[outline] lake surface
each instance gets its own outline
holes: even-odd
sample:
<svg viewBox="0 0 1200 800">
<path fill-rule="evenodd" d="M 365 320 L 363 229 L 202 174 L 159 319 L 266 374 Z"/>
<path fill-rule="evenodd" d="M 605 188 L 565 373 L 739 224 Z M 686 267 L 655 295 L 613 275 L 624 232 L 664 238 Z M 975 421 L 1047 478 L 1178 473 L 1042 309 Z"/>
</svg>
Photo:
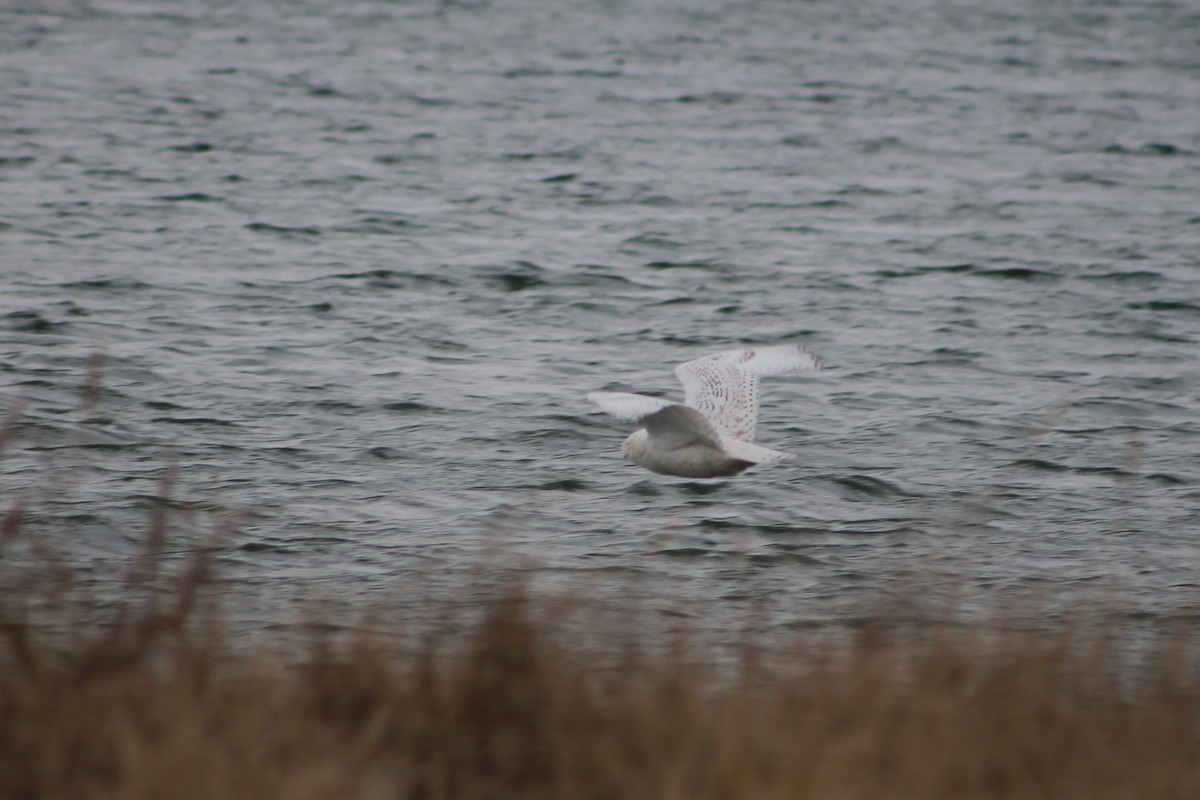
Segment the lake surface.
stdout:
<svg viewBox="0 0 1200 800">
<path fill-rule="evenodd" d="M 317 596 L 357 609 L 381 603 L 418 613 L 434 593 L 467 593 L 489 564 L 514 565 L 539 584 L 639 602 L 729 632 L 752 623 L 772 630 L 852 622 L 867 603 L 944 589 L 968 605 L 999 606 L 1033 591 L 1065 605 L 1117 595 L 1122 613 L 1156 622 L 1195 615 L 1200 596 L 1200 7 L 1186 2 L 719 2 L 715 0 L 173 3 L 27 0 L 0 9 L 0 412 L 19 409 L 19 424 L 0 458 L 3 504 L 29 503 L 29 523 L 6 557 L 20 563 L 35 540 L 63 552 L 102 594 L 129 570 L 156 507 L 172 508 L 170 559 L 181 559 L 219 528 L 224 590 L 245 625 L 270 625 Z M 797 459 L 707 483 L 659 476 L 622 463 L 618 445 L 631 430 L 584 400 L 595 388 L 680 394 L 673 365 L 720 349 L 787 340 L 822 355 L 828 370 L 764 381 L 759 440 Z"/>
</svg>

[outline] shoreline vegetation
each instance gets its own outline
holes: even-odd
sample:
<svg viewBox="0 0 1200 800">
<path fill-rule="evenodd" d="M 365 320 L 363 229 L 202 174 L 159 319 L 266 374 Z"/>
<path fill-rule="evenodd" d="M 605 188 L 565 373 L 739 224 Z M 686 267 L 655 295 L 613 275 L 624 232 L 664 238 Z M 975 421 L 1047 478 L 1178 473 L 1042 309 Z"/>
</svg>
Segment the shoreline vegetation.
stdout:
<svg viewBox="0 0 1200 800">
<path fill-rule="evenodd" d="M 683 631 L 648 635 L 633 615 L 605 615 L 578 598 L 537 596 L 520 579 L 488 578 L 492 598 L 464 617 L 461 605 L 446 604 L 441 622 L 414 629 L 377 611 L 349 630 L 313 624 L 285 642 L 267 630 L 248 643 L 223 624 L 213 558 L 219 546 L 202 548 L 172 573 L 161 555 L 166 519 L 152 515 L 143 557 L 132 567 L 122 598 L 99 602 L 48 552 L 18 562 L 0 557 L 0 797 L 21 800 L 40 798 L 367 798 L 371 799 L 636 798 L 1107 798 L 1200 796 L 1200 693 L 1196 641 L 1190 633 L 1161 633 L 1142 650 L 1135 667 L 1112 622 L 1083 614 L 1032 633 L 998 619 L 897 625 L 881 610 L 877 624 L 843 632 L 799 631 L 789 643 L 745 640 L 725 659 Z M 4 550 L 25 538 L 18 507 L 3 522 Z"/>
</svg>

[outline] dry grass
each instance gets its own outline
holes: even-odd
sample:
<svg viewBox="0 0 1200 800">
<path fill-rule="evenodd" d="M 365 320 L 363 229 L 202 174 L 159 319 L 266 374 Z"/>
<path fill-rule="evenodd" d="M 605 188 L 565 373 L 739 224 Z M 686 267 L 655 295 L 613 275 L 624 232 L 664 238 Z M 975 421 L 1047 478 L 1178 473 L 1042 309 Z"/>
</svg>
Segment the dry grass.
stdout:
<svg viewBox="0 0 1200 800">
<path fill-rule="evenodd" d="M 838 640 L 811 632 L 785 648 L 746 644 L 737 667 L 719 667 L 685 637 L 642 642 L 614 623 L 596 623 L 582 606 L 531 598 L 514 582 L 460 635 L 425 635 L 399 640 L 377 633 L 400 621 L 374 621 L 375 634 L 312 634 L 304 652 L 280 657 L 269 639 L 234 649 L 206 595 L 207 559 L 199 555 L 181 574 L 166 575 L 151 562 L 139 564 L 117 611 L 79 600 L 69 574 L 42 568 L 7 568 L 0 596 L 0 798 L 329 798 L 699 800 L 706 798 L 1160 798 L 1200 796 L 1200 691 L 1189 637 L 1164 637 L 1155 653 L 1133 672 L 1107 629 L 1077 620 L 1055 636 L 1016 632 L 1001 625 L 879 628 Z"/>
</svg>

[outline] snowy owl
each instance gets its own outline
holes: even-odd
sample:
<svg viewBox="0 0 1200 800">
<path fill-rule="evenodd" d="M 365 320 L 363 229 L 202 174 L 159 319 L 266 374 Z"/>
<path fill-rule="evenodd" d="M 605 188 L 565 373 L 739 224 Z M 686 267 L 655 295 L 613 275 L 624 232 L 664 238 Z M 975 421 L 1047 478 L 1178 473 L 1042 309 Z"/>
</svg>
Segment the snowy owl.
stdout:
<svg viewBox="0 0 1200 800">
<path fill-rule="evenodd" d="M 615 418 L 646 425 L 625 439 L 621 449 L 625 459 L 658 473 L 691 478 L 711 478 L 737 475 L 753 465 L 791 459 L 790 455 L 753 444 L 758 413 L 760 376 L 821 368 L 818 358 L 795 344 L 727 350 L 681 364 L 674 370 L 686 390 L 683 404 L 651 396 L 618 392 L 591 392 L 586 397 Z"/>
</svg>

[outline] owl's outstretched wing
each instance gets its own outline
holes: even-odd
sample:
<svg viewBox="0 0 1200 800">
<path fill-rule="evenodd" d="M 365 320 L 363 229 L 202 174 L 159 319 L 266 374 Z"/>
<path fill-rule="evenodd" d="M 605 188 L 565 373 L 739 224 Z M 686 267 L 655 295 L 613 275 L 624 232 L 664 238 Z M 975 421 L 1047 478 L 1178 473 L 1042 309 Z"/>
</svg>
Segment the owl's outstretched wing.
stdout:
<svg viewBox="0 0 1200 800">
<path fill-rule="evenodd" d="M 595 403 L 604 411 L 614 417 L 625 421 L 639 423 L 647 417 L 663 409 L 679 404 L 661 398 L 631 393 L 598 391 L 587 394 L 587 399 Z"/>
<path fill-rule="evenodd" d="M 753 441 L 758 417 L 760 376 L 819 369 L 821 365 L 818 358 L 797 345 L 775 345 L 724 351 L 678 365 L 675 371 L 685 390 L 685 403 L 703 413 L 718 431 L 728 437 L 745 442 Z"/>
</svg>

